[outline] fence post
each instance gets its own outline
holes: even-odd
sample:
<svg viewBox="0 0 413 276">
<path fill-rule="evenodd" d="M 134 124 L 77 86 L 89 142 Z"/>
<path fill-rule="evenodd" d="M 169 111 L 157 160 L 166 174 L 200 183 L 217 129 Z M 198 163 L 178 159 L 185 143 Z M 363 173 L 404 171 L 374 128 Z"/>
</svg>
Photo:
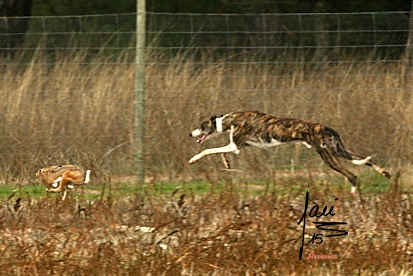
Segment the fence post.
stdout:
<svg viewBox="0 0 413 276">
<path fill-rule="evenodd" d="M 146 9 L 145 0 L 137 0 L 136 36 L 136 80 L 135 103 L 135 134 L 134 132 L 135 138 L 136 162 L 136 174 L 139 180 L 142 184 L 144 181 L 145 173 L 144 150 L 145 119 L 145 85 L 146 65 L 145 61 L 146 55 L 145 46 L 146 24 Z"/>
</svg>

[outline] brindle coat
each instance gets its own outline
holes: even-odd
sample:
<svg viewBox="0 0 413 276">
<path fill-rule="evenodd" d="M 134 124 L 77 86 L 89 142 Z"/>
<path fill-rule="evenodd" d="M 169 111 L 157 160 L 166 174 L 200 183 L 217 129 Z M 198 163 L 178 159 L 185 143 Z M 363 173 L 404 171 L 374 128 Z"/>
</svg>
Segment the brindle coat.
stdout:
<svg viewBox="0 0 413 276">
<path fill-rule="evenodd" d="M 220 132 L 230 131 L 230 144 L 224 147 L 212 149 L 207 149 L 190 159 L 189 163 L 194 163 L 203 157 L 210 154 L 221 153 L 225 167 L 230 168 L 229 164 L 224 155 L 229 152 L 238 154 L 241 148 L 247 146 L 254 146 L 262 148 L 277 146 L 287 143 L 302 143 L 309 147 L 314 147 L 321 157 L 324 162 L 333 169 L 346 176 L 352 185 L 356 187 L 357 177 L 349 171 L 339 162 L 338 157 L 344 158 L 350 160 L 355 164 L 361 165 L 364 164 L 372 167 L 385 177 L 390 178 L 390 174 L 386 171 L 370 161 L 370 157 L 364 158 L 358 155 L 352 153 L 345 149 L 343 141 L 337 132 L 328 126 L 299 119 L 281 118 L 256 111 L 246 111 L 242 112 L 234 112 L 218 118 L 214 116 L 209 120 L 203 122 L 200 127 L 193 131 L 189 136 L 198 138 L 198 142 L 203 142 L 208 139 L 217 135 L 217 121 L 220 126 L 218 126 Z"/>
</svg>

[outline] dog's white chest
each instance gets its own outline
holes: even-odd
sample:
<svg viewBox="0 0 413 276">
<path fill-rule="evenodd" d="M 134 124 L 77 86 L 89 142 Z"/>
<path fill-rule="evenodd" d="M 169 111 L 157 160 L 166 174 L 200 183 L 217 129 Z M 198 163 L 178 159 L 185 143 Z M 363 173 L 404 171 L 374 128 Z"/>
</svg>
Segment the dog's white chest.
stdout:
<svg viewBox="0 0 413 276">
<path fill-rule="evenodd" d="M 273 138 L 269 142 L 262 139 L 250 139 L 246 141 L 246 144 L 257 147 L 262 148 L 267 148 L 279 146 L 286 144 L 287 143 L 281 142 Z"/>
</svg>

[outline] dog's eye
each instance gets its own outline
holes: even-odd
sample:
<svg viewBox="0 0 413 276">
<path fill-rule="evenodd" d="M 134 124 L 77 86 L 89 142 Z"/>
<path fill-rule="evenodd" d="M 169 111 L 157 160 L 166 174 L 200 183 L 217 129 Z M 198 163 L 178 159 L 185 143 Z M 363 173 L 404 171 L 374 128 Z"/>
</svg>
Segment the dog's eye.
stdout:
<svg viewBox="0 0 413 276">
<path fill-rule="evenodd" d="M 207 129 L 211 127 L 211 122 L 209 121 L 205 121 L 207 122 L 203 122 L 201 125 L 201 129 L 203 130 Z"/>
</svg>

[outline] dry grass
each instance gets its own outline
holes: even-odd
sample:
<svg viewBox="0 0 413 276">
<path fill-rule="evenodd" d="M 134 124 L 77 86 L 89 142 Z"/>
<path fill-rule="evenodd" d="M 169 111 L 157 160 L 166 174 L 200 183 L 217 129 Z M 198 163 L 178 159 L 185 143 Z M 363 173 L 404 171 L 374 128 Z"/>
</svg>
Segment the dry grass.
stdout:
<svg viewBox="0 0 413 276">
<path fill-rule="evenodd" d="M 265 194 L 258 196 L 235 193 L 230 188 L 221 193 L 194 194 L 189 191 L 178 190 L 162 197 L 148 194 L 136 194 L 115 201 L 109 194 L 98 200 L 70 200 L 62 204 L 50 198 L 31 199 L 26 195 L 16 196 L 1 204 L 0 209 L 0 269 L 1 275 L 314 275 L 409 275 L 413 273 L 412 262 L 412 218 L 413 208 L 411 195 L 403 194 L 395 181 L 388 192 L 365 197 L 363 206 L 358 198 L 334 186 L 320 191 L 315 183 L 306 182 L 296 183 L 303 188 L 310 184 L 310 209 L 315 203 L 322 207 L 334 205 L 335 217 L 325 217 L 317 220 L 348 222 L 337 229 L 349 231 L 348 236 L 325 238 L 323 244 L 305 244 L 302 262 L 298 260 L 301 243 L 302 229 L 297 223 L 302 215 L 306 188 L 280 194 L 269 189 Z M 310 251 L 320 255 L 339 255 L 336 260 L 307 260 Z M 313 233 L 328 233 L 314 229 L 311 218 L 307 218 L 306 234 L 311 237 Z M 292 185 L 287 182 L 281 185 Z"/>
<path fill-rule="evenodd" d="M 341 133 L 350 149 L 361 154 L 372 155 L 377 163 L 395 168 L 408 164 L 412 157 L 411 147 L 413 108 L 410 94 L 412 88 L 411 75 L 400 64 L 384 62 L 366 63 L 349 62 L 327 63 L 314 68 L 298 64 L 254 62 L 247 58 L 230 58 L 217 60 L 209 55 L 195 55 L 183 53 L 168 57 L 152 53 L 148 59 L 146 115 L 146 160 L 148 176 L 155 180 L 159 175 L 170 179 L 197 178 L 201 175 L 221 179 L 220 173 L 216 173 L 219 157 L 209 157 L 190 167 L 186 161 L 200 149 L 187 134 L 202 121 L 213 114 L 221 115 L 235 110 L 254 109 L 281 116 L 298 117 L 331 125 Z M 1 150 L 1 170 L 3 179 L 18 179 L 21 183 L 31 181 L 33 172 L 40 167 L 56 163 L 75 163 L 92 169 L 96 175 L 133 172 L 134 151 L 133 147 L 134 87 L 135 69 L 131 53 L 127 51 L 115 57 L 92 56 L 86 50 L 73 53 L 55 53 L 53 59 L 39 51 L 27 65 L 21 57 L 0 66 Z M 304 147 L 292 147 L 268 151 L 247 149 L 234 161 L 237 167 L 248 172 L 250 178 L 265 176 L 269 169 L 287 165 L 293 159 L 297 166 L 306 167 L 308 161 L 318 163 L 319 158 Z M 223 139 L 216 144 L 227 143 Z"/>
<path fill-rule="evenodd" d="M 306 68 L 298 64 L 252 62 L 247 58 L 233 57 L 219 60 L 209 55 L 194 55 L 182 53 L 172 57 L 152 54 L 148 56 L 145 153 L 148 179 L 155 184 L 164 181 L 205 180 L 210 183 L 224 182 L 229 187 L 222 193 L 194 194 L 189 191 L 165 197 L 141 194 L 114 200 L 109 195 L 97 200 L 82 199 L 59 203 L 49 197 L 32 199 L 25 195 L 11 198 L 0 205 L 0 270 L 2 275 L 287 275 L 412 275 L 411 219 L 412 205 L 411 195 L 405 192 L 411 183 L 410 177 L 412 153 L 411 143 L 413 114 L 411 73 L 399 64 L 386 62 L 366 63 L 351 62 L 326 63 L 316 68 Z M 135 70 L 130 53 L 126 52 L 116 57 L 92 57 L 86 52 L 64 54 L 55 53 L 53 59 L 38 52 L 28 65 L 17 57 L 12 63 L 2 63 L 0 70 L 0 179 L 4 185 L 33 184 L 33 174 L 38 168 L 58 163 L 74 163 L 92 170 L 94 186 L 100 187 L 107 175 L 125 175 L 133 173 L 134 157 L 133 142 L 134 86 Z M 321 181 L 312 175 L 315 169 L 320 170 L 320 159 L 314 152 L 298 146 L 271 150 L 245 149 L 238 157 L 229 159 L 242 173 L 222 172 L 219 156 L 210 156 L 191 166 L 186 161 L 200 149 L 187 134 L 202 121 L 213 114 L 218 115 L 245 109 L 254 109 L 281 116 L 297 117 L 328 124 L 341 133 L 349 149 L 363 155 L 372 155 L 377 163 L 394 171 L 401 168 L 403 193 L 395 181 L 387 191 L 365 196 L 363 207 L 359 199 L 336 186 L 321 190 L 315 188 Z M 334 220 L 347 222 L 350 234 L 344 238 L 329 239 L 320 245 L 305 246 L 304 257 L 314 250 L 318 254 L 338 253 L 338 261 L 298 261 L 301 232 L 297 224 L 301 214 L 307 184 L 311 185 L 312 203 L 331 205 L 336 197 L 340 197 Z M 230 185 L 247 186 L 251 181 L 296 187 L 281 194 L 266 188 L 263 195 L 236 194 Z M 285 181 L 277 177 L 287 166 L 296 172 L 305 168 L 304 181 Z M 363 186 L 375 185 L 377 181 L 360 177 Z M 226 137 L 203 146 L 227 144 Z M 336 183 L 328 178 L 325 183 Z"/>
</svg>

